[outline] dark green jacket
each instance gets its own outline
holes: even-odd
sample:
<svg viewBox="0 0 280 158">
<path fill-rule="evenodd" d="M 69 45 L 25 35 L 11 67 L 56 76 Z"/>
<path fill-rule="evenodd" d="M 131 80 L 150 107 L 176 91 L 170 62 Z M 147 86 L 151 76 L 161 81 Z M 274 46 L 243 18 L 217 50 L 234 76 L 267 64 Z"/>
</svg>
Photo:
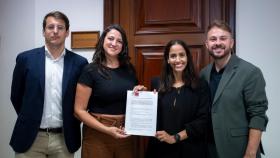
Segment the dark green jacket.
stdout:
<svg viewBox="0 0 280 158">
<path fill-rule="evenodd" d="M 253 65 L 241 59 L 235 55 L 232 55 L 225 69 L 212 102 L 211 117 L 212 117 L 213 131 L 218 154 L 220 158 L 241 158 L 243 157 L 247 147 L 249 130 L 250 128 L 259 129 L 265 132 L 268 121 L 266 114 L 266 111 L 268 107 L 268 103 L 265 91 L 265 81 L 260 69 Z M 210 82 L 210 75 L 213 64 L 209 64 L 200 72 L 200 77 Z M 257 157 L 260 157 L 260 151 L 259 149 Z"/>
</svg>

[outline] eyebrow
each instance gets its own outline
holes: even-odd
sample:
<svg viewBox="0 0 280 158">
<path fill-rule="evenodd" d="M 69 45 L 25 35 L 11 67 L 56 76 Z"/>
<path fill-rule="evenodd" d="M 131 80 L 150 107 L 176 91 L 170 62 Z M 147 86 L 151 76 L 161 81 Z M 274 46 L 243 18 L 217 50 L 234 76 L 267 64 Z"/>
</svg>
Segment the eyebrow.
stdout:
<svg viewBox="0 0 280 158">
<path fill-rule="evenodd" d="M 220 36 L 209 36 L 208 39 L 215 38 L 231 38 L 231 36 L 227 35 L 222 35 Z"/>
</svg>

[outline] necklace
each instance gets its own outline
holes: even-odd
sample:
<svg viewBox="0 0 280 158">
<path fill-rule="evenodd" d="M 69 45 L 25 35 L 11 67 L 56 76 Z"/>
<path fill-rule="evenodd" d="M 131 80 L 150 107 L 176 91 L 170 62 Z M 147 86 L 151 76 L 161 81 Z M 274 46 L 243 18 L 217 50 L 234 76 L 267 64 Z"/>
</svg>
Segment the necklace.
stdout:
<svg viewBox="0 0 280 158">
<path fill-rule="evenodd" d="M 176 92 L 175 97 L 173 104 L 173 107 L 177 106 L 176 105 L 177 97 L 178 96 L 180 95 L 181 87 L 177 87 L 179 88 L 176 88 Z"/>
</svg>

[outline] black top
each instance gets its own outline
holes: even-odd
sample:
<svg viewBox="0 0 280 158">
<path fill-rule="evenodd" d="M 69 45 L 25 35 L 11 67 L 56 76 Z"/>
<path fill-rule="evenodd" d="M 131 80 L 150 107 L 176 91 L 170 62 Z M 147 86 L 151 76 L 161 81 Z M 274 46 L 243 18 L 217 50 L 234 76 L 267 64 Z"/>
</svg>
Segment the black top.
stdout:
<svg viewBox="0 0 280 158">
<path fill-rule="evenodd" d="M 220 81 L 222 77 L 223 71 L 224 73 L 225 68 L 222 69 L 218 72 L 217 73 L 214 63 L 211 71 L 210 80 L 209 87 L 210 85 L 211 95 L 211 99 L 213 102 L 215 94 Z"/>
<path fill-rule="evenodd" d="M 89 100 L 88 107 L 89 112 L 105 114 L 125 114 L 127 90 L 132 90 L 135 85 L 137 84 L 137 80 L 135 74 L 124 68 L 108 68 L 108 72 L 110 76 L 110 79 L 104 77 L 98 72 L 98 68 L 96 64 L 91 63 L 84 68 L 78 82 L 86 85 L 92 88 L 92 92 L 91 96 Z"/>
<path fill-rule="evenodd" d="M 225 69 L 225 67 L 218 72 L 217 72 L 214 63 L 211 71 L 210 80 L 210 81 L 209 85 L 211 93 L 211 99 L 213 102 L 215 95 L 216 91 L 218 87 L 220 81 L 222 77 L 223 73 Z M 213 119 L 208 119 L 210 120 L 209 122 L 209 126 L 207 134 L 209 135 L 207 135 L 208 139 L 208 142 L 213 143 L 214 143 L 214 139 L 213 130 L 212 122 L 211 120 Z M 211 113 L 211 110 L 212 104 L 210 104 L 209 112 Z M 209 117 L 211 118 L 211 114 Z"/>
<path fill-rule="evenodd" d="M 168 144 L 164 142 L 161 142 L 154 138 L 150 138 L 147 151 L 147 157 L 175 158 L 181 158 L 185 157 L 194 158 L 204 158 L 206 154 L 206 148 L 205 137 L 208 118 L 208 110 L 210 103 L 210 95 L 209 88 L 206 82 L 201 82 L 196 89 L 193 89 L 189 86 L 184 85 L 184 86 L 178 88 L 174 88 L 170 91 L 165 93 L 159 93 L 158 100 L 158 111 L 157 130 L 164 130 L 171 135 L 173 135 L 185 129 L 187 132 L 188 138 L 176 144 Z M 152 89 L 158 89 L 159 79 L 154 79 L 152 82 Z M 155 84 L 158 87 L 154 87 Z"/>
</svg>

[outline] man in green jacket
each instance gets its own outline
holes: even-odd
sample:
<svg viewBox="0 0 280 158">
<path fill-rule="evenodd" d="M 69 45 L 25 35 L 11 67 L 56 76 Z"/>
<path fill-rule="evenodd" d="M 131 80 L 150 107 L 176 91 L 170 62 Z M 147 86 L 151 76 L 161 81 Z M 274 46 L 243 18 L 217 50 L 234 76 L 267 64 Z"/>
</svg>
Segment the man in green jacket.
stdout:
<svg viewBox="0 0 280 158">
<path fill-rule="evenodd" d="M 260 158 L 262 150 L 261 139 L 262 131 L 266 130 L 268 119 L 266 115 L 266 111 L 268 107 L 268 103 L 265 90 L 265 81 L 260 69 L 252 64 L 236 56 L 232 51 L 234 43 L 230 27 L 225 23 L 221 21 L 215 21 L 208 27 L 206 43 L 206 47 L 213 58 L 214 62 L 205 67 L 200 73 L 200 77 L 208 81 L 211 92 L 212 104 L 210 110 L 211 115 L 211 120 L 209 124 L 208 150 L 210 158 Z"/>
</svg>

